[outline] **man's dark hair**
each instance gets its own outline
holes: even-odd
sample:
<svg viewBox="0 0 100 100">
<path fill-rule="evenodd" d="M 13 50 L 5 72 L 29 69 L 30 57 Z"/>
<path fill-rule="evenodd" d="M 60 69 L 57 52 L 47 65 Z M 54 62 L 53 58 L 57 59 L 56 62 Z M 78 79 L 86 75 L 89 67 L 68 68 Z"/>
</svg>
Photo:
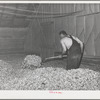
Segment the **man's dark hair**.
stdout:
<svg viewBox="0 0 100 100">
<path fill-rule="evenodd" d="M 59 35 L 63 34 L 64 35 L 69 35 L 63 30 L 59 32 Z"/>
</svg>

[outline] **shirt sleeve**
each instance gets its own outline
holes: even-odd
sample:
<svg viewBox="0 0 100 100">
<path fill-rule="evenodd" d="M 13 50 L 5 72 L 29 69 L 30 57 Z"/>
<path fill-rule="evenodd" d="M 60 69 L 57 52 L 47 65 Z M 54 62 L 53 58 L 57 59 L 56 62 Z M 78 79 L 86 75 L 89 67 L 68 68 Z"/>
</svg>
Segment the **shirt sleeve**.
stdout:
<svg viewBox="0 0 100 100">
<path fill-rule="evenodd" d="M 67 49 L 63 41 L 61 39 L 61 43 L 63 50 L 63 52 L 66 52 Z"/>
</svg>

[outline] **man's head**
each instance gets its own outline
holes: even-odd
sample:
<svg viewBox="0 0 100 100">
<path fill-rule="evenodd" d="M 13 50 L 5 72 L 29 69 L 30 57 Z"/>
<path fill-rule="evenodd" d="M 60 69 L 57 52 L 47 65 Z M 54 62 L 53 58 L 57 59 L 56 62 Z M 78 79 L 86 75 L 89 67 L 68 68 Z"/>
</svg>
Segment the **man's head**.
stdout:
<svg viewBox="0 0 100 100">
<path fill-rule="evenodd" d="M 63 38 L 69 35 L 64 31 L 60 31 L 59 34 L 61 38 Z"/>
</svg>

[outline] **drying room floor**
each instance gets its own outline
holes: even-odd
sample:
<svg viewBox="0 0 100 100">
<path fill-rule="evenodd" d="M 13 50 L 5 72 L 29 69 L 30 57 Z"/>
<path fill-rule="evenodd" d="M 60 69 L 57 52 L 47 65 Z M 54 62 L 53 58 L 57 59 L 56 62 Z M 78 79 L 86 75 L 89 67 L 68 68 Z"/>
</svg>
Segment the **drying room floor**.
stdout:
<svg viewBox="0 0 100 100">
<path fill-rule="evenodd" d="M 3 55 L 0 55 L 0 60 L 3 60 L 8 63 L 11 64 L 14 69 L 16 69 L 17 67 L 17 69 L 21 68 L 21 65 L 26 55 L 24 54 L 7 54 Z M 96 71 L 100 71 L 100 61 L 96 62 L 97 61 L 93 62 L 93 60 L 89 59 L 91 60 L 84 58 L 83 57 L 82 63 L 80 67 L 81 68 L 88 68 Z M 54 67 L 58 67 L 61 68 L 59 67 L 65 68 L 66 64 L 66 62 L 64 61 L 58 60 L 60 61 L 56 60 L 53 60 L 55 61 L 50 61 L 42 64 L 43 67 L 50 67 L 50 66 Z"/>
<path fill-rule="evenodd" d="M 100 75 L 100 73 L 94 71 L 100 71 L 100 61 L 92 59 L 84 58 L 83 59 L 82 63 L 80 67 L 80 69 L 75 70 L 71 70 L 67 71 L 62 68 L 65 68 L 66 66 L 66 62 L 61 60 L 57 61 L 59 60 L 50 61 L 45 63 L 43 63 L 41 67 L 45 67 L 43 68 L 33 68 L 35 66 L 32 66 L 32 70 L 28 69 L 22 69 L 21 66 L 23 61 L 26 56 L 25 54 L 8 54 L 4 55 L 0 55 L 0 60 L 2 60 L 4 61 L 1 61 L 0 78 L 0 90 L 100 90 L 100 84 L 99 86 L 100 80 L 99 73 Z M 7 64 L 5 63 L 3 62 L 7 62 Z M 84 69 L 84 68 L 88 68 L 88 69 Z M 32 71 L 34 70 L 33 69 L 35 69 L 37 70 Z M 87 70 L 90 69 L 92 69 L 93 70 Z M 13 66 L 10 66 L 11 65 Z"/>
<path fill-rule="evenodd" d="M 23 54 L 7 54 L 5 55 L 0 55 L 0 60 L 3 60 L 8 63 L 12 65 L 13 68 L 20 68 L 20 66 L 22 62 L 24 59 L 25 55 Z"/>
</svg>

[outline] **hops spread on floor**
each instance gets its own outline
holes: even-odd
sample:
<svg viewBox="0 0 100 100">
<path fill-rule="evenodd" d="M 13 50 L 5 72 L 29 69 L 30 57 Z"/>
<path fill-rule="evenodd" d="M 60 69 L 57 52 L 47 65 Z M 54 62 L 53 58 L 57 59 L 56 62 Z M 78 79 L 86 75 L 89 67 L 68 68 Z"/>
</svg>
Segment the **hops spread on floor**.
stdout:
<svg viewBox="0 0 100 100">
<path fill-rule="evenodd" d="M 27 55 L 24 60 L 22 64 L 22 68 L 27 68 L 36 67 L 40 67 L 41 65 L 42 60 L 40 56 L 34 55 Z"/>
<path fill-rule="evenodd" d="M 56 68 L 48 67 L 46 68 L 38 68 L 34 70 L 24 69 L 20 70 L 19 75 L 23 75 L 22 77 L 18 78 L 17 77 L 10 81 L 2 85 L 1 89 L 8 90 L 100 90 L 100 73 L 89 69 L 81 69 L 83 68 L 69 70 L 65 70 L 62 68 Z"/>
<path fill-rule="evenodd" d="M 0 86 L 1 86 L 5 83 L 6 83 L 11 80 L 15 78 L 14 77 L 12 74 L 13 74 L 13 70 L 12 66 L 8 63 L 2 60 L 0 60 Z"/>
</svg>

